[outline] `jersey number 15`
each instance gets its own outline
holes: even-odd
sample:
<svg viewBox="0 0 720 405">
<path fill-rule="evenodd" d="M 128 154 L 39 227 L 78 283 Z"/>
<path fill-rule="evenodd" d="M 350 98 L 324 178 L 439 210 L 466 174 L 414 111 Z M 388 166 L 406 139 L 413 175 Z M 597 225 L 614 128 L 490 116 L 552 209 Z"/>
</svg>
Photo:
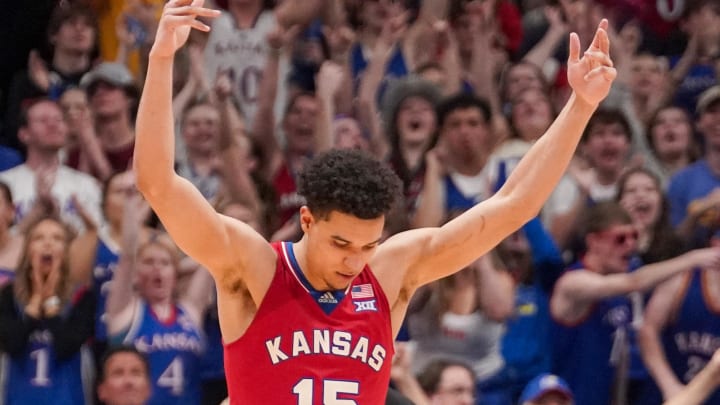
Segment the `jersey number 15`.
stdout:
<svg viewBox="0 0 720 405">
<path fill-rule="evenodd" d="M 359 393 L 359 382 L 327 379 L 323 381 L 323 405 L 357 405 L 356 401 L 349 399 L 339 399 L 338 396 L 343 394 L 356 395 Z M 313 379 L 309 378 L 304 378 L 294 385 L 292 392 L 298 397 L 297 405 L 313 405 Z"/>
</svg>

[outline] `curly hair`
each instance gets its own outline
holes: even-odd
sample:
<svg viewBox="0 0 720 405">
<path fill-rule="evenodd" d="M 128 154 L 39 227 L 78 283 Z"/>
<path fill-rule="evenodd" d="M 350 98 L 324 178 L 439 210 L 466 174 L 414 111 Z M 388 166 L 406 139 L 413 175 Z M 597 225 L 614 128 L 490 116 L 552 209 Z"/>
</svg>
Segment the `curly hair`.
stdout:
<svg viewBox="0 0 720 405">
<path fill-rule="evenodd" d="M 361 219 L 375 219 L 387 213 L 398 198 L 401 188 L 401 181 L 392 170 L 365 152 L 354 150 L 332 150 L 318 156 L 306 164 L 298 178 L 298 193 L 306 199 L 307 205 L 314 215 L 324 219 L 333 211 L 337 211 L 355 216 Z"/>
</svg>

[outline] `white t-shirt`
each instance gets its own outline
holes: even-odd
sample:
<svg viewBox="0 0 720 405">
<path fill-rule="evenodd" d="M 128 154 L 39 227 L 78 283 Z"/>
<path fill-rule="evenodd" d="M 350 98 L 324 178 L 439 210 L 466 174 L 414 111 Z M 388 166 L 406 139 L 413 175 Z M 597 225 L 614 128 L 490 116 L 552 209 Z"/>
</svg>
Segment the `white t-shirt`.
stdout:
<svg viewBox="0 0 720 405">
<path fill-rule="evenodd" d="M 84 225 L 73 204 L 71 199 L 74 194 L 78 201 L 95 221 L 97 225 L 101 225 L 101 189 L 96 179 L 91 176 L 60 164 L 50 193 L 59 204 L 61 218 L 76 230 L 84 230 Z M 16 223 L 22 219 L 30 210 L 34 203 L 36 195 L 36 174 L 25 164 L 0 172 L 0 180 L 8 185 L 11 190 L 16 208 Z"/>
<path fill-rule="evenodd" d="M 248 124 L 251 125 L 256 112 L 260 85 L 264 71 L 268 49 L 266 38 L 268 34 L 274 30 L 276 25 L 276 19 L 272 10 L 266 10 L 261 12 L 252 28 L 246 29 L 239 29 L 234 19 L 230 13 L 224 12 L 212 22 L 212 27 L 204 53 L 205 69 L 210 83 L 214 83 L 217 73 L 229 69 L 234 82 L 233 95 L 239 106 Z M 284 79 L 289 69 L 287 61 L 281 59 L 279 69 L 279 81 L 276 108 L 277 113 L 279 103 L 285 100 Z"/>
</svg>

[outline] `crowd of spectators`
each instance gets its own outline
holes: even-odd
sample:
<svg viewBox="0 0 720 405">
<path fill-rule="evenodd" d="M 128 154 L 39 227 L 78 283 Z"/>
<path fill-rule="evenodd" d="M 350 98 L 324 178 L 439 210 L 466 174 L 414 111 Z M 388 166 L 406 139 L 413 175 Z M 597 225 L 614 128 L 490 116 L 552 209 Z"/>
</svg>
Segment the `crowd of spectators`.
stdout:
<svg viewBox="0 0 720 405">
<path fill-rule="evenodd" d="M 572 404 L 597 405 L 720 404 L 720 392 L 713 395 L 720 363 L 720 272 L 720 1 L 707 0 L 205 0 L 205 6 L 223 10 L 207 34 L 196 30 L 175 60 L 173 108 L 176 119 L 176 169 L 222 213 L 249 224 L 269 240 L 297 240 L 302 233 L 297 214 L 305 199 L 297 193 L 295 175 L 312 156 L 334 148 L 362 149 L 394 169 L 403 182 L 404 199 L 386 219 L 385 237 L 413 228 L 439 226 L 496 192 L 534 142 L 545 133 L 570 95 L 565 69 L 570 31 L 589 42 L 601 17 L 610 20 L 611 55 L 618 73 L 609 96 L 591 118 L 570 167 L 539 215 L 465 270 L 422 288 L 412 302 L 398 339 L 388 403 L 506 405 Z M 177 249 L 136 189 L 132 167 L 135 117 L 147 59 L 164 0 L 42 0 L 9 4 L 0 19 L 0 291 L 0 404 L 220 404 L 227 396 L 214 287 L 208 272 Z"/>
</svg>

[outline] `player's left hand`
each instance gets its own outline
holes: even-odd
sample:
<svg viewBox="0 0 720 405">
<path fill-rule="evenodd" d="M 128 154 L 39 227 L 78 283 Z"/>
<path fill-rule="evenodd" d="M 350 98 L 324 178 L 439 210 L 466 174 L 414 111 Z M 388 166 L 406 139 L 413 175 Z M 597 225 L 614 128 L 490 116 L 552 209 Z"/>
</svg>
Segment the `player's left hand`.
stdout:
<svg viewBox="0 0 720 405">
<path fill-rule="evenodd" d="M 591 44 L 580 58 L 580 41 L 577 33 L 571 33 L 570 40 L 568 66 L 568 80 L 576 95 L 589 104 L 594 106 L 599 104 L 608 94 L 612 83 L 617 73 L 609 54 L 608 21 L 604 18 L 600 23 Z"/>
</svg>

